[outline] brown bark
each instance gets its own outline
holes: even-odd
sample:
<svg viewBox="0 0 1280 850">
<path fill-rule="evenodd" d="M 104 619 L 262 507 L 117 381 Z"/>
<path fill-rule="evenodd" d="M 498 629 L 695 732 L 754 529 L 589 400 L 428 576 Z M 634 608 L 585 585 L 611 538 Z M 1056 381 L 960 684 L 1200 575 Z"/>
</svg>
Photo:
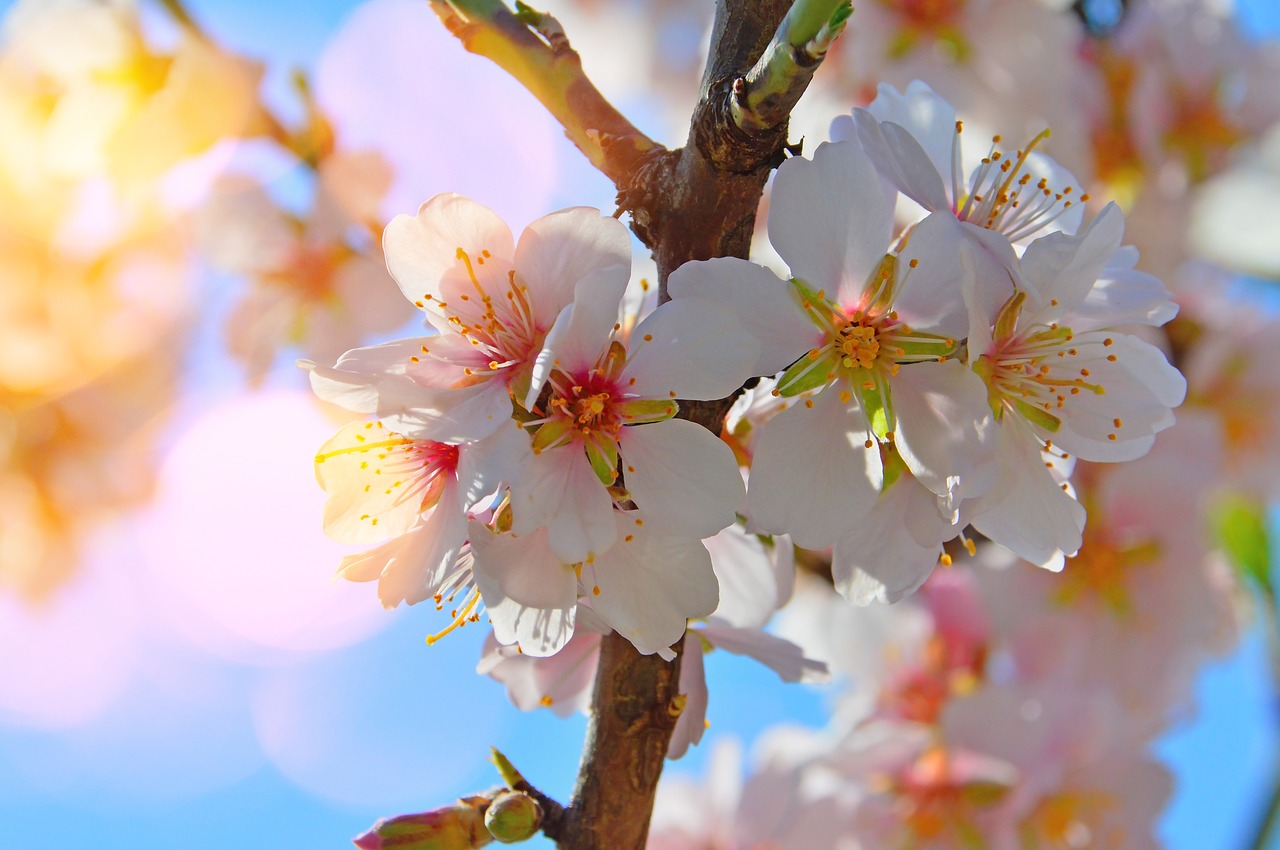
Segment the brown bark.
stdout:
<svg viewBox="0 0 1280 850">
<path fill-rule="evenodd" d="M 669 740 L 679 716 L 677 702 L 680 656 L 668 663 L 655 655 L 641 656 L 627 639 L 615 633 L 603 638 L 593 700 L 593 708 L 572 803 L 566 810 L 553 837 L 559 848 L 578 850 L 641 850 L 645 845 L 655 795 Z"/>
</svg>

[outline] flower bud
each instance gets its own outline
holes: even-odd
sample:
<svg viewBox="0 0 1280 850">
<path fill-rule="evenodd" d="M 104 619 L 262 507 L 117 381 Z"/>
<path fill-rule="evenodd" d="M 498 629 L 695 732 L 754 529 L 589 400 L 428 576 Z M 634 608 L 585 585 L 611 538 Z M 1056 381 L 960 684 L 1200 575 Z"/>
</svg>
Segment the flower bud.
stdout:
<svg viewBox="0 0 1280 850">
<path fill-rule="evenodd" d="M 488 845 L 493 840 L 485 828 L 484 808 L 489 799 L 480 795 L 461 799 L 454 805 L 426 812 L 381 819 L 369 830 L 352 841 L 359 850 L 470 850 Z"/>
<path fill-rule="evenodd" d="M 543 812 L 538 802 L 526 793 L 517 791 L 507 791 L 498 795 L 489 806 L 484 816 L 484 824 L 490 834 L 500 843 L 514 843 L 527 840 L 537 833 L 543 818 Z"/>
</svg>

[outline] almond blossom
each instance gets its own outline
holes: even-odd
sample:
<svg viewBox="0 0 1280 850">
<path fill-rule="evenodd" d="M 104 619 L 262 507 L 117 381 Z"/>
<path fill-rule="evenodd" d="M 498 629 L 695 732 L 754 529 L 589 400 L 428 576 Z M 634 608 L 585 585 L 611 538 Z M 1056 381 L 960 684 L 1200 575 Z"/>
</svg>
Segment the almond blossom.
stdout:
<svg viewBox="0 0 1280 850">
<path fill-rule="evenodd" d="M 630 333 L 630 349 L 601 331 L 601 314 L 616 315 L 617 303 L 584 291 L 547 338 L 548 349 L 555 351 L 546 382 L 550 394 L 530 411 L 536 417 L 524 425 L 533 433 L 533 458 L 512 488 L 513 530 L 520 535 L 546 525 L 551 548 L 567 563 L 587 562 L 610 547 L 617 538 L 613 505 L 625 499 L 674 533 L 696 539 L 711 536 L 733 522 L 746 494 L 730 447 L 699 425 L 673 418 L 679 406 L 675 399 L 713 399 L 729 395 L 747 378 L 758 347 L 729 315 L 706 302 L 659 307 Z"/>
<path fill-rule="evenodd" d="M 543 347 L 554 324 L 565 321 L 576 292 L 591 292 L 597 312 L 578 311 L 576 322 L 582 331 L 606 336 L 616 321 L 617 307 L 630 273 L 630 242 L 624 226 L 590 208 L 573 208 L 553 213 L 530 224 L 516 244 L 506 224 L 488 208 L 459 195 L 440 194 L 425 203 L 415 217 L 402 215 L 391 221 L 383 238 L 388 267 L 406 297 L 423 311 L 438 335 L 348 351 L 334 367 L 314 366 L 310 378 L 318 396 L 358 412 L 375 414 L 393 430 L 411 437 L 456 442 L 484 438 L 510 419 L 513 399 L 528 408 L 540 393 L 556 354 Z"/>
<path fill-rule="evenodd" d="M 748 512 L 762 530 L 791 533 L 798 544 L 820 549 L 863 520 L 885 482 L 880 446 L 895 450 L 916 479 L 947 504 L 940 510 L 954 520 L 953 501 L 982 490 L 989 453 L 981 388 L 955 356 L 965 321 L 959 290 L 941 261 L 935 223 L 921 222 L 899 253 L 886 254 L 892 228 L 892 202 L 871 162 L 855 141 L 820 145 L 812 161 L 794 158 L 779 168 L 769 218 L 771 240 L 790 267 L 793 280 L 784 283 L 765 270 L 731 258 L 686 265 L 672 274 L 668 287 L 679 302 L 715 297 L 728 305 L 762 341 L 756 371 L 765 375 L 792 364 L 778 380 L 776 393 L 798 400 L 765 424 L 755 445 Z"/>
<path fill-rule="evenodd" d="M 334 540 L 351 543 L 386 542 L 369 552 L 344 558 L 338 574 L 353 581 L 379 580 L 379 596 L 385 608 L 453 594 L 448 582 L 464 552 L 469 512 L 492 496 L 528 450 L 527 441 L 512 429 L 502 429 L 480 443 L 458 445 L 411 439 L 389 431 L 382 422 L 355 422 L 344 427 L 320 449 L 316 456 L 316 477 L 327 494 L 324 530 Z M 468 595 L 461 607 L 469 615 L 476 602 Z"/>
<path fill-rule="evenodd" d="M 1157 433 L 1173 425 L 1172 409 L 1182 402 L 1187 382 L 1158 349 L 1137 337 L 1109 330 L 1118 321 L 1148 320 L 1157 325 L 1172 313 L 1166 294 L 1140 277 L 1126 277 L 1138 285 L 1128 293 L 1092 294 L 1120 247 L 1124 216 L 1110 205 L 1078 236 L 1051 234 L 1030 244 L 1020 263 L 1029 289 L 1017 291 L 1001 309 L 993 328 L 982 309 L 974 306 L 968 345 L 969 363 L 986 384 L 1000 439 L 1000 483 L 972 505 L 974 528 L 1040 566 L 1061 569 L 1064 556 L 1078 551 L 1085 513 L 1040 451 L 1098 461 L 1128 460 L 1147 453 Z M 1124 306 L 1110 311 L 1091 308 L 1098 300 Z M 966 279 L 966 295 L 977 283 L 976 274 Z M 1109 277 L 1103 289 L 1125 289 Z"/>
</svg>

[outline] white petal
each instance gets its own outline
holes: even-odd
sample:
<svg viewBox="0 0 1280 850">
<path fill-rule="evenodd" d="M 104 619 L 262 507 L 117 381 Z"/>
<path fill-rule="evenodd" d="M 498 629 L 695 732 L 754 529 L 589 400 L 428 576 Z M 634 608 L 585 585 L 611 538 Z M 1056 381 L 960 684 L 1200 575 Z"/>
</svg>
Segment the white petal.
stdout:
<svg viewBox="0 0 1280 850">
<path fill-rule="evenodd" d="M 1128 324 L 1163 325 L 1178 314 L 1178 306 L 1162 282 L 1154 276 L 1131 268 L 1122 268 L 1112 265 L 1104 270 L 1084 300 L 1072 311 L 1062 317 L 1061 323 L 1079 332 Z"/>
<path fill-rule="evenodd" d="M 605 352 L 616 324 L 621 299 L 625 290 L 626 278 L 618 279 L 609 270 L 592 272 L 579 282 L 573 302 L 559 313 L 547 334 L 542 349 L 536 357 L 532 375 L 532 384 L 528 395 L 523 401 L 526 408 L 532 408 L 551 371 L 556 368 L 575 375 L 594 367 L 598 358 Z"/>
<path fill-rule="evenodd" d="M 508 697 L 523 712 L 547 707 L 559 717 L 567 717 L 577 711 L 586 712 L 589 708 L 599 656 L 600 633 L 588 630 L 579 615 L 571 639 L 551 657 L 538 658 L 523 654 L 514 647 L 501 645 L 491 633 L 486 639 L 484 650 L 476 671 L 479 675 L 488 675 L 506 686 Z"/>
<path fill-rule="evenodd" d="M 625 285 L 631 270 L 631 240 L 625 226 L 615 219 L 589 207 L 575 207 L 552 213 L 533 222 L 522 233 L 515 251 L 515 265 L 518 276 L 530 288 L 534 318 L 544 327 L 549 327 L 561 310 L 573 300 L 579 282 L 591 275 L 598 283 L 612 282 L 610 289 Z"/>
<path fill-rule="evenodd" d="M 501 424 L 510 420 L 511 404 L 505 383 L 497 377 L 462 386 L 426 386 L 418 380 L 419 376 L 432 380 L 443 374 L 438 366 L 428 367 L 425 359 L 415 364 L 412 359 L 420 355 L 424 344 L 436 345 L 445 341 L 438 338 L 405 340 L 349 351 L 332 368 L 308 363 L 310 384 L 318 398 L 354 411 L 378 416 L 390 430 L 407 437 L 457 443 L 487 437 Z"/>
<path fill-rule="evenodd" d="M 612 545 L 616 534 L 612 499 L 593 471 L 581 445 L 571 443 L 533 457 L 520 479 L 512 482 L 513 530 L 519 534 L 528 534 L 540 526 L 548 526 L 550 545 L 564 563 L 579 563 L 603 552 Z"/>
<path fill-rule="evenodd" d="M 441 509 L 434 510 L 408 532 L 369 552 L 344 559 L 339 570 L 340 575 L 352 581 L 366 581 L 379 578 L 378 597 L 385 608 L 395 608 L 402 600 L 411 605 L 430 599 L 439 589 L 444 578 L 454 567 L 467 537 L 467 523 L 465 514 L 456 508 L 444 505 L 442 501 Z"/>
<path fill-rule="evenodd" d="M 572 637 L 577 596 L 577 577 L 572 567 L 565 564 L 549 547 L 546 531 L 540 530 L 533 535 L 495 534 L 475 523 L 472 535 L 472 544 L 475 555 L 474 576 L 498 640 L 505 644 L 518 643 L 524 653 L 536 657 L 544 657 L 556 653 Z"/>
<path fill-rule="evenodd" d="M 461 445 L 459 449 L 458 480 L 464 492 L 464 505 L 471 507 L 495 492 L 502 483 L 512 483 L 527 466 L 532 457 L 530 437 L 526 431 L 513 422 L 505 427 L 500 427 L 495 433 L 481 441 Z"/>
<path fill-rule="evenodd" d="M 1057 301 L 1056 309 L 1064 311 L 1072 310 L 1084 300 L 1107 265 L 1119 251 L 1124 229 L 1124 216 L 1112 202 L 1093 220 L 1083 233 L 1073 237 L 1062 232 L 1051 233 L 1032 242 L 1023 254 L 1021 265 L 1024 277 L 1039 301 L 1038 307 L 1046 307 L 1051 299 Z"/>
<path fill-rule="evenodd" d="M 918 143 L 927 156 L 935 171 L 947 185 L 951 181 L 956 128 L 956 114 L 950 104 L 921 80 L 913 80 L 904 93 L 899 94 L 893 86 L 883 83 L 878 86 L 876 97 L 866 109 L 881 122 L 891 122 L 905 129 Z"/>
<path fill-rule="evenodd" d="M 706 711 L 709 697 L 705 675 L 702 643 L 696 632 L 691 631 L 686 634 L 681 653 L 680 671 L 678 691 L 686 700 L 683 710 L 677 722 L 668 745 L 667 758 L 674 760 L 683 756 L 690 747 L 699 744 L 706 730 Z"/>
<path fill-rule="evenodd" d="M 512 406 L 510 396 L 505 384 L 498 380 L 489 380 L 467 387 L 437 390 L 420 387 L 409 382 L 388 382 L 380 387 L 377 415 L 389 429 L 408 437 L 454 443 L 483 439 L 502 427 L 512 427 Z"/>
<path fill-rule="evenodd" d="M 931 214 L 913 227 L 907 246 L 901 252 L 897 266 L 898 289 L 892 306 L 913 329 L 959 338 L 965 337 L 969 317 L 963 294 L 963 279 L 967 269 L 959 257 L 962 250 L 969 251 L 974 264 L 973 273 L 982 289 L 982 309 L 992 312 L 1013 293 L 1012 280 L 999 261 L 993 260 L 983 243 L 973 244 L 974 228 L 957 220 L 948 210 Z M 1017 264 L 1011 247 L 1004 242 L 1005 262 Z M 910 268 L 911 260 L 918 260 L 918 267 Z"/>
<path fill-rule="evenodd" d="M 745 504 L 745 488 L 732 450 L 720 439 L 701 426 L 684 420 L 673 419 L 661 422 L 623 428 L 619 441 L 625 486 L 636 504 L 649 518 L 678 534 L 700 539 L 711 536 L 733 523 Z"/>
<path fill-rule="evenodd" d="M 830 388 L 813 399 L 812 409 L 801 400 L 763 425 L 755 452 L 748 488 L 748 512 L 753 524 L 770 533 L 790 533 L 798 545 L 814 548 L 828 547 L 848 525 L 871 509 L 883 478 L 877 446 L 865 447 L 870 427 L 856 402 L 842 403 L 835 388 Z"/>
<path fill-rule="evenodd" d="M 939 363 L 905 364 L 891 381 L 892 402 L 897 419 L 896 446 L 904 461 L 920 483 L 939 496 L 961 495 L 966 498 L 979 495 L 990 488 L 996 473 L 994 437 L 986 386 L 980 378 L 956 359 Z"/>
<path fill-rule="evenodd" d="M 820 144 L 811 161 L 797 156 L 780 165 L 773 186 L 768 219 L 769 239 L 788 265 L 792 274 L 846 304 L 857 299 L 869 274 L 878 266 L 888 248 L 893 226 L 893 194 L 859 144 L 850 142 Z"/>
<path fill-rule="evenodd" d="M 618 542 L 591 567 L 584 567 L 583 582 L 591 576 L 600 592 L 591 596 L 591 605 L 606 623 L 630 641 L 641 654 L 657 653 L 668 660 L 675 656 L 670 647 L 683 638 L 686 620 L 692 617 L 706 617 L 718 603 L 717 584 L 709 556 L 700 541 L 677 537 L 636 524 L 639 512 L 618 512 Z"/>
<path fill-rule="evenodd" d="M 696 632 L 703 636 L 714 646 L 735 654 L 751 657 L 773 670 L 784 682 L 822 683 L 829 679 L 827 664 L 806 657 L 801 647 L 789 641 L 772 635 L 757 628 L 740 628 L 712 617 Z"/>
<path fill-rule="evenodd" d="M 894 123 L 881 123 L 867 110 L 855 109 L 853 113 L 858 139 L 882 175 L 901 192 L 929 211 L 951 211 L 942 175 L 950 176 L 950 168 L 945 172 L 940 172 L 927 153 L 909 131 Z"/>
<path fill-rule="evenodd" d="M 1186 380 L 1155 347 L 1135 337 L 1123 334 L 1110 334 L 1111 346 L 1101 345 L 1102 331 L 1076 337 L 1081 356 L 1072 359 L 1072 366 L 1089 370 L 1088 380 L 1106 389 L 1101 395 L 1085 390 L 1067 397 L 1064 408 L 1057 410 L 1067 427 L 1052 437 L 1057 446 L 1086 460 L 1111 461 L 1128 460 L 1141 455 L 1150 447 L 1152 436 L 1174 424 L 1173 408 L 1182 402 L 1186 389 Z"/>
<path fill-rule="evenodd" d="M 466 272 L 457 252 L 462 249 L 474 260 L 487 250 L 495 257 L 509 261 L 514 252 L 514 241 L 509 228 L 493 211 L 465 197 L 454 194 L 438 194 L 422 205 L 416 216 L 399 215 L 384 230 L 383 246 L 389 270 L 410 302 L 420 301 L 427 293 L 437 298 L 442 296 L 441 282 L 443 278 L 465 276 Z M 473 265 L 473 270 L 480 274 L 484 272 L 484 266 Z"/>
<path fill-rule="evenodd" d="M 855 604 L 866 605 L 873 601 L 892 603 L 915 591 L 928 577 L 938 562 L 943 542 L 959 531 L 942 520 L 932 505 L 929 492 L 910 476 L 904 474 L 885 490 L 870 513 L 835 542 L 832 555 L 833 582 L 837 590 Z M 923 543 L 917 539 L 918 522 L 908 525 L 913 513 L 931 519 L 935 532 L 933 541 Z"/>
<path fill-rule="evenodd" d="M 793 295 L 793 287 L 766 268 L 737 258 L 717 258 L 712 260 L 687 262 L 670 274 L 667 288 L 674 301 L 695 297 L 707 299 L 734 313 L 742 325 L 760 343 L 760 351 L 751 375 L 771 375 L 785 368 L 809 350 L 823 341 L 823 335 L 809 319 Z"/>
<path fill-rule="evenodd" d="M 724 398 L 734 392 L 752 375 L 760 346 L 732 313 L 709 299 L 687 298 L 661 305 L 634 329 L 630 341 L 630 355 L 624 373 L 628 380 L 635 379 L 628 391 L 645 398 L 675 398 L 701 400 Z"/>
<path fill-rule="evenodd" d="M 971 523 L 976 530 L 1032 563 L 1056 571 L 1062 568 L 1065 556 L 1074 555 L 1079 549 L 1086 517 L 1084 508 L 1063 489 L 1044 465 L 1039 442 L 1026 426 L 1014 417 L 1006 416 L 999 429 L 1001 443 L 998 450 L 1001 466 L 1000 478 L 992 491 L 974 501 Z"/>
<path fill-rule="evenodd" d="M 720 588 L 720 602 L 715 612 L 716 617 L 735 626 L 745 628 L 762 627 L 789 598 L 794 580 L 795 568 L 788 539 L 779 535 L 773 547 L 767 547 L 757 535 L 746 533 L 740 525 L 735 524 L 703 541 L 711 555 Z"/>
</svg>

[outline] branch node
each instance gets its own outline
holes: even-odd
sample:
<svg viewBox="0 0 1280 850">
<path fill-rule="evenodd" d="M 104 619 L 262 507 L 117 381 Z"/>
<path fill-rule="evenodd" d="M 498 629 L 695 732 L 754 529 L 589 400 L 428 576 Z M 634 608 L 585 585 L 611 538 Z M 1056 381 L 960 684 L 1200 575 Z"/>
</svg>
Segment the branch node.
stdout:
<svg viewBox="0 0 1280 850">
<path fill-rule="evenodd" d="M 539 11 L 520 0 L 516 0 L 515 5 L 516 12 L 515 17 L 537 33 L 557 55 L 576 54 L 571 45 L 564 29 L 557 18 L 548 13 Z"/>
</svg>

